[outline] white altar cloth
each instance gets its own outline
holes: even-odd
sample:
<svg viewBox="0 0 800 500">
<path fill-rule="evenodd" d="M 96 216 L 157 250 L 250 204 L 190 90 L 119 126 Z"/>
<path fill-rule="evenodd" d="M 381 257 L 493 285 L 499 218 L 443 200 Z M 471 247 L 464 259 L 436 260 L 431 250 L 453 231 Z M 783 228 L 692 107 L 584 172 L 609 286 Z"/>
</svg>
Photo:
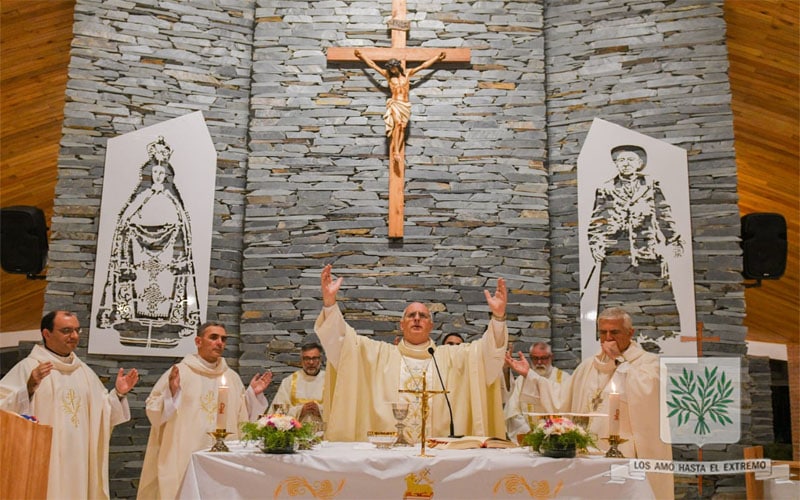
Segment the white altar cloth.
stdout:
<svg viewBox="0 0 800 500">
<path fill-rule="evenodd" d="M 183 499 L 317 498 L 336 499 L 425 499 L 430 497 L 460 499 L 523 498 L 652 499 L 654 494 L 646 480 L 628 479 L 620 483 L 609 482 L 611 465 L 628 465 L 628 459 L 607 459 L 603 457 L 567 459 L 553 459 L 533 455 L 527 448 L 456 450 L 426 450 L 432 457 L 419 457 L 419 447 L 381 450 L 368 443 L 322 443 L 313 449 L 286 455 L 270 455 L 262 453 L 254 444 L 229 443 L 229 453 L 196 452 L 192 456 L 179 495 Z"/>
</svg>

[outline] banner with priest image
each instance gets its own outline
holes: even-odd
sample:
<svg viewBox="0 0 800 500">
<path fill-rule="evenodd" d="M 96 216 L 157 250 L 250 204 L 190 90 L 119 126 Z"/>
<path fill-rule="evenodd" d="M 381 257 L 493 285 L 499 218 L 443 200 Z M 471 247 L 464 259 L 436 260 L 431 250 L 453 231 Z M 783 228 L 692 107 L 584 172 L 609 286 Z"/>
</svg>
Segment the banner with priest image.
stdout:
<svg viewBox="0 0 800 500">
<path fill-rule="evenodd" d="M 696 353 L 696 343 L 684 341 L 696 336 L 696 326 L 687 154 L 683 149 L 595 117 L 578 157 L 579 280 L 582 357 L 586 359 L 600 350 L 596 326 L 597 315 L 606 308 L 616 306 L 624 308 L 633 318 L 636 340 L 645 350 L 660 354 L 691 356 Z"/>
<path fill-rule="evenodd" d="M 201 112 L 196 112 L 111 139 L 107 147 L 89 339 L 89 353 L 179 357 L 196 351 L 194 337 L 197 327 L 204 321 L 207 302 L 216 161 L 216 152 Z"/>
</svg>

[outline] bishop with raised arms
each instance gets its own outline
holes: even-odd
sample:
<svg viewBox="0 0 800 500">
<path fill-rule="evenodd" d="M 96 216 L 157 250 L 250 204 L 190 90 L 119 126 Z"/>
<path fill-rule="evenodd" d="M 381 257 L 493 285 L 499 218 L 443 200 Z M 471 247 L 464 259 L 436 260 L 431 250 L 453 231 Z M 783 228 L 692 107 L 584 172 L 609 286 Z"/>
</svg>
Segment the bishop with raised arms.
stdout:
<svg viewBox="0 0 800 500">
<path fill-rule="evenodd" d="M 408 442 L 418 442 L 422 424 L 427 426 L 426 435 L 443 437 L 449 433 L 450 417 L 444 397 L 433 397 L 427 422 L 421 422 L 419 398 L 410 392 L 400 394 L 400 390 L 412 391 L 421 389 L 423 375 L 430 390 L 448 390 L 451 403 L 456 434 L 506 437 L 500 386 L 508 333 L 505 319 L 507 291 L 504 278 L 498 278 L 495 293 L 483 290 L 491 314 L 491 319 L 483 336 L 475 341 L 458 345 L 436 346 L 430 337 L 433 322 L 430 310 L 425 304 L 414 302 L 406 306 L 399 324 L 403 339 L 396 345 L 359 335 L 345 320 L 337 304 L 336 298 L 344 278 L 333 279 L 331 265 L 326 265 L 321 274 L 322 310 L 315 323 L 315 331 L 325 350 L 328 360 L 324 396 L 324 417 L 326 421 L 326 438 L 330 441 L 366 441 L 368 431 L 392 430 L 396 424 L 390 403 L 405 401 L 411 404 L 406 429 Z M 439 381 L 429 348 L 433 348 L 445 387 Z"/>
</svg>

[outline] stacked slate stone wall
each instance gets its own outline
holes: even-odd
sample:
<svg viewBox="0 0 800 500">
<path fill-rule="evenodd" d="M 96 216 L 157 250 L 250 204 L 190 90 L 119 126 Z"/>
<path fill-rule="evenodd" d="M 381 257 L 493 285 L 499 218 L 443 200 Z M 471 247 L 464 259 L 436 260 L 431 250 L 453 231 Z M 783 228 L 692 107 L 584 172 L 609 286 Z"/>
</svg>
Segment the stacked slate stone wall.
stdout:
<svg viewBox="0 0 800 500">
<path fill-rule="evenodd" d="M 202 111 L 218 154 L 207 317 L 226 322 L 231 338 L 227 346 L 234 356 L 229 362 L 236 367 L 237 339 L 241 302 L 242 237 L 249 109 L 254 1 L 163 2 L 158 0 L 78 0 L 75 7 L 75 19 L 54 212 L 52 222 L 45 310 L 64 309 L 74 311 L 87 331 L 89 323 L 106 145 L 107 139 L 195 111 Z M 140 375 L 139 387 L 128 397 L 132 410 L 132 422 L 118 426 L 111 437 L 110 484 L 113 497 L 134 497 L 150 426 L 144 411 L 144 402 L 155 381 L 177 359 L 171 358 L 88 356 L 85 349 L 89 339 L 84 333 L 78 353 L 111 388 L 118 368 L 138 368 Z"/>
<path fill-rule="evenodd" d="M 580 346 L 577 220 L 577 158 L 593 118 L 598 117 L 688 150 L 691 215 L 697 320 L 703 323 L 706 336 L 721 336 L 721 342 L 705 344 L 703 350 L 708 355 L 740 355 L 745 353 L 744 301 L 741 274 L 733 130 L 722 2 L 683 0 L 672 2 L 547 1 L 545 5 L 547 86 L 548 146 L 549 151 L 553 336 L 576 346 Z"/>
<path fill-rule="evenodd" d="M 245 380 L 268 367 L 277 375 L 268 392 L 272 397 L 281 378 L 295 369 L 299 345 L 313 337 L 313 322 L 320 309 L 319 270 L 329 262 L 345 281 L 339 299 L 346 318 L 362 333 L 391 342 L 405 303 L 416 300 L 431 304 L 438 335 L 455 330 L 473 339 L 485 329 L 489 316 L 483 293 L 504 276 L 509 286 L 509 328 L 519 350 L 538 340 L 552 340 L 558 366 L 573 369 L 581 358 L 578 316 L 577 155 L 595 116 L 688 149 L 697 314 L 707 333 L 722 340 L 703 344 L 706 355 L 743 355 L 745 334 L 732 121 L 721 1 L 690 1 L 408 1 L 409 46 L 472 49 L 470 65 L 441 64 L 416 76 L 410 98 L 413 107 L 406 150 L 405 238 L 400 242 L 387 239 L 388 148 L 382 118 L 387 96 L 384 78 L 362 64 L 329 64 L 324 57 L 328 46 L 388 47 L 390 1 L 197 0 L 189 2 L 78 0 L 52 233 L 46 308 L 70 308 L 88 325 L 106 140 L 110 137 L 202 109 L 218 152 L 208 318 L 224 321 L 232 337 L 226 355 Z M 134 422 L 117 427 L 112 438 L 111 483 L 113 497 L 134 496 L 149 426 L 142 406 L 154 382 L 176 359 L 87 356 L 83 338 L 79 352 L 110 385 L 118 366 L 136 366 L 144 374 L 132 400 Z M 732 458 L 742 456 L 739 449 L 724 446 L 719 453 Z M 694 459 L 696 451 L 676 449 L 676 458 Z M 744 424 L 742 443 L 751 439 Z"/>
<path fill-rule="evenodd" d="M 751 423 L 752 445 L 769 445 L 775 442 L 773 423 L 773 414 L 772 391 L 773 381 L 769 357 L 753 356 L 746 356 L 750 385 L 747 389 L 750 400 L 758 403 L 752 406 Z"/>
<path fill-rule="evenodd" d="M 580 347 L 577 190 L 577 158 L 593 118 L 598 117 L 688 150 L 688 162 L 697 321 L 703 323 L 704 336 L 719 337 L 719 342 L 703 342 L 704 356 L 742 356 L 746 353 L 739 233 L 739 221 L 733 127 L 722 2 L 687 0 L 660 2 L 586 0 L 581 2 L 552 0 L 545 3 L 545 46 L 547 75 L 547 127 L 550 192 L 552 314 L 554 349 L 559 350 L 566 344 L 575 359 L 566 366 L 575 366 L 580 360 Z M 751 442 L 749 398 L 743 397 L 741 442 Z M 741 445 L 711 447 L 727 458 L 742 457 Z M 674 447 L 675 459 L 694 460 L 697 455 L 695 447 Z M 631 311 L 635 320 L 646 318 L 646 311 Z"/>
<path fill-rule="evenodd" d="M 319 271 L 330 262 L 336 275 L 345 277 L 340 302 L 346 317 L 362 333 L 392 341 L 403 309 L 410 300 L 431 303 L 438 329 L 435 335 L 457 330 L 472 340 L 486 328 L 489 311 L 482 291 L 504 276 L 510 288 L 508 314 L 511 333 L 528 341 L 549 338 L 547 184 L 545 167 L 543 47 L 541 5 L 536 2 L 409 2 L 409 46 L 472 49 L 471 64 L 464 67 L 440 64 L 413 79 L 411 98 L 413 108 L 406 149 L 405 234 L 401 242 L 388 240 L 388 156 L 382 116 L 387 98 L 385 79 L 363 64 L 338 65 L 326 63 L 326 49 L 331 46 L 373 47 L 389 45 L 388 6 L 373 2 L 322 2 L 310 10 L 306 1 L 260 1 L 256 19 L 248 198 L 245 225 L 244 295 L 242 333 L 246 338 L 241 367 L 262 364 L 265 351 L 272 360 L 297 360 L 291 351 L 303 334 L 310 334 L 320 308 Z"/>
</svg>

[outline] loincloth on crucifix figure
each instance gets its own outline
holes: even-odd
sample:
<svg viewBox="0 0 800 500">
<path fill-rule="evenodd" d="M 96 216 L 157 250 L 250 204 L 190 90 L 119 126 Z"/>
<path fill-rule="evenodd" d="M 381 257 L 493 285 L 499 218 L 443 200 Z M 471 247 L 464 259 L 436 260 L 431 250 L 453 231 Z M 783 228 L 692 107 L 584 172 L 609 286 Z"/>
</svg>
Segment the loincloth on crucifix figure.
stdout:
<svg viewBox="0 0 800 500">
<path fill-rule="evenodd" d="M 386 111 L 383 117 L 386 127 L 386 135 L 391 137 L 396 127 L 400 127 L 404 128 L 409 124 L 411 113 L 411 106 L 410 102 L 389 98 L 386 104 Z"/>
</svg>

